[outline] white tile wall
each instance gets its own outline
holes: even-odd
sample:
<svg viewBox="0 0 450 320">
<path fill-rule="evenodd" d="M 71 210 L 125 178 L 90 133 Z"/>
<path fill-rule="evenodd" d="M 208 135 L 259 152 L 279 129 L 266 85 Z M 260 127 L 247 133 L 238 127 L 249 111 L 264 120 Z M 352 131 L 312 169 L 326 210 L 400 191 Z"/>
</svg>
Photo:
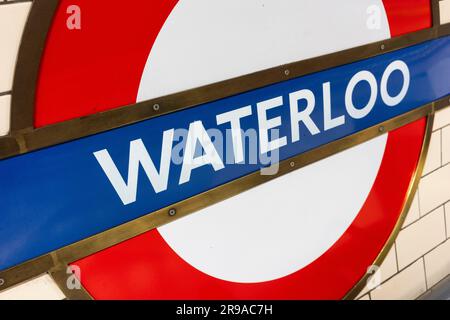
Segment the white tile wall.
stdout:
<svg viewBox="0 0 450 320">
<path fill-rule="evenodd" d="M 436 113 L 435 115 L 434 126 L 433 130 L 437 130 L 449 125 L 450 125 L 450 108 L 448 107 L 444 109 L 437 112 Z"/>
<path fill-rule="evenodd" d="M 450 0 L 443 0 L 439 2 L 440 6 L 440 20 L 441 24 L 448 23 L 450 23 Z"/>
<path fill-rule="evenodd" d="M 446 220 L 446 224 L 447 238 L 449 238 L 450 240 L 450 202 L 446 204 L 444 210 L 445 208 Z"/>
<path fill-rule="evenodd" d="M 419 204 L 418 198 L 419 198 L 418 192 L 416 192 L 416 194 L 412 203 L 411 206 L 410 210 L 406 218 L 402 228 L 404 228 L 411 224 L 419 219 L 420 219 L 420 215 Z"/>
<path fill-rule="evenodd" d="M 444 207 L 439 208 L 400 232 L 396 242 L 397 249 L 398 265 L 401 270 L 419 258 L 438 245 L 446 240 L 446 236 L 444 212 Z"/>
<path fill-rule="evenodd" d="M 449 274 L 450 274 L 450 240 L 448 240 L 443 244 L 442 244 L 429 253 L 424 257 L 425 263 L 427 282 L 428 287 L 431 287 L 435 285 Z"/>
<path fill-rule="evenodd" d="M 380 284 L 386 281 L 398 272 L 397 263 L 396 250 L 394 246 L 388 254 L 385 259 L 383 263 L 375 274 L 367 280 L 367 284 L 365 288 L 361 292 L 356 299 L 360 300 L 360 298 L 366 295 L 373 289 L 377 287 Z"/>
<path fill-rule="evenodd" d="M 18 2 L 5 4 L 4 2 L 0 2 L 0 94 L 4 94 L 12 89 L 13 78 L 17 56 L 21 38 L 27 17 L 31 6 L 31 2 Z M 4 101 L 0 101 L 0 136 L 8 133 L 9 129 L 9 115 L 10 103 L 5 104 L 5 99 L 1 99 Z"/>
<path fill-rule="evenodd" d="M 441 167 L 441 131 L 439 130 L 432 133 L 431 139 L 427 158 L 423 172 L 424 176 L 425 175 Z"/>
<path fill-rule="evenodd" d="M 0 43 L 2 44 L 0 48 L 0 92 L 10 91 L 12 88 L 13 77 L 17 55 L 18 50 L 22 34 L 31 4 L 30 2 L 21 2 L 12 4 L 4 5 L 0 6 Z"/>
<path fill-rule="evenodd" d="M 427 213 L 436 208 L 442 205 L 447 202 L 450 198 L 450 164 L 447 165 L 437 170 L 423 178 L 421 181 L 419 189 L 419 193 L 420 209 L 422 214 Z"/>
<path fill-rule="evenodd" d="M 424 263 L 421 259 L 397 274 L 387 282 L 382 285 L 371 292 L 370 295 L 373 300 L 399 300 L 414 299 L 425 293 L 427 289 L 425 275 Z"/>
<path fill-rule="evenodd" d="M 444 128 L 443 127 L 441 137 L 442 135 L 442 164 L 444 165 L 450 163 L 450 125 Z"/>
<path fill-rule="evenodd" d="M 0 292 L 0 300 L 60 300 L 65 299 L 65 296 L 53 280 L 49 275 L 44 275 L 37 278 L 5 291 Z"/>
<path fill-rule="evenodd" d="M 382 285 L 374 290 L 365 289 L 360 300 L 379 299 L 415 299 L 450 273 L 450 240 L 445 241 L 445 238 L 450 239 L 450 107 L 436 113 L 434 131 L 424 175 L 428 174 L 421 182 L 419 191 L 414 200 L 396 244 L 388 255 L 375 277 L 381 280 Z M 6 134 L 9 130 L 10 97 L 9 92 L 12 88 L 13 76 L 18 49 L 23 28 L 31 5 L 30 1 L 13 2 L 6 4 L 6 0 L 0 1 L 0 136 Z M 29 282 L 0 293 L 0 299 L 63 299 L 64 295 L 47 274 Z M 450 23 L 450 0 L 440 1 L 441 23 Z"/>
<path fill-rule="evenodd" d="M 0 136 L 2 136 L 8 134 L 10 125 L 10 108 L 11 96 L 9 95 L 3 95 L 5 96 L 0 96 Z"/>
<path fill-rule="evenodd" d="M 397 263 L 396 249 L 397 248 L 393 247 L 386 257 L 378 272 L 378 275 L 376 272 L 375 277 L 378 279 L 383 283 L 384 282 L 390 278 L 398 272 Z"/>
</svg>

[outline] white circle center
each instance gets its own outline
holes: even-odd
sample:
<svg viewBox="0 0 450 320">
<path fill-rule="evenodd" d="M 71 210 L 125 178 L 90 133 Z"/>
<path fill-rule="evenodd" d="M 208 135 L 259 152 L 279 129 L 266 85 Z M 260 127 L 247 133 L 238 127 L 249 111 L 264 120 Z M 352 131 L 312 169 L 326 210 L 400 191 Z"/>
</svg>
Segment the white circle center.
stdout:
<svg viewBox="0 0 450 320">
<path fill-rule="evenodd" d="M 339 239 L 355 219 L 371 190 L 380 166 L 387 140 L 385 135 L 260 186 L 159 229 L 160 233 L 172 249 L 189 264 L 210 276 L 233 282 L 250 283 L 274 280 L 294 273 L 317 259 Z M 296 0 L 180 0 L 168 18 L 153 47 L 144 70 L 139 90 L 138 102 L 295 61 L 309 58 L 385 39 L 390 37 L 386 14 L 381 0 L 350 0 L 344 6 L 340 1 Z M 376 5 L 382 10 L 380 29 L 368 29 L 368 9 Z"/>
</svg>

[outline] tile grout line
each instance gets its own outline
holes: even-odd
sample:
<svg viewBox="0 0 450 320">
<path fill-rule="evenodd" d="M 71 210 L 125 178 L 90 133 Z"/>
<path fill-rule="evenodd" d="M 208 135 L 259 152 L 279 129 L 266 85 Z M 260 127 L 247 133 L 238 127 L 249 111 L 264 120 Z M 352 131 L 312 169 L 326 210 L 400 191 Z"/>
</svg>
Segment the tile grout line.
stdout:
<svg viewBox="0 0 450 320">
<path fill-rule="evenodd" d="M 449 164 L 450 164 L 450 163 L 448 163 L 444 165 L 443 166 L 441 162 L 441 166 L 425 174 L 421 177 L 421 181 L 424 177 L 425 178 L 433 174 L 434 173 L 435 173 L 441 169 L 445 167 Z"/>
<path fill-rule="evenodd" d="M 397 241 L 395 241 L 394 246 L 395 253 L 396 267 L 396 274 L 398 274 L 400 269 L 399 267 L 398 256 L 397 245 Z"/>
<path fill-rule="evenodd" d="M 425 260 L 425 255 L 422 256 L 423 270 L 424 272 L 425 286 L 427 292 L 429 288 L 428 284 L 427 273 L 427 272 Z"/>
<path fill-rule="evenodd" d="M 0 92 L 0 97 L 10 95 L 12 94 L 12 91 L 8 91 L 4 92 Z"/>
<path fill-rule="evenodd" d="M 406 270 L 416 263 L 420 261 L 418 260 L 424 259 L 426 255 L 427 255 L 439 247 L 444 244 L 448 241 L 450 241 L 449 239 L 445 239 L 445 240 L 441 242 L 437 245 L 419 257 L 409 264 L 407 265 L 396 273 L 382 282 L 380 285 L 373 289 L 368 292 L 369 293 L 370 293 L 376 290 L 381 287 L 388 282 L 397 276 L 402 272 Z"/>
<path fill-rule="evenodd" d="M 449 202 L 448 202 L 443 205 L 444 215 L 444 221 L 445 231 L 446 239 L 450 238 L 449 237 L 449 233 L 448 233 L 449 231 L 447 227 L 447 223 L 446 210 L 446 206 Z"/>
<path fill-rule="evenodd" d="M 444 128 L 439 129 L 441 130 L 440 142 L 441 144 L 441 166 L 445 165 L 444 164 L 444 157 L 443 159 L 444 147 L 443 138 L 444 130 L 443 130 Z"/>
</svg>

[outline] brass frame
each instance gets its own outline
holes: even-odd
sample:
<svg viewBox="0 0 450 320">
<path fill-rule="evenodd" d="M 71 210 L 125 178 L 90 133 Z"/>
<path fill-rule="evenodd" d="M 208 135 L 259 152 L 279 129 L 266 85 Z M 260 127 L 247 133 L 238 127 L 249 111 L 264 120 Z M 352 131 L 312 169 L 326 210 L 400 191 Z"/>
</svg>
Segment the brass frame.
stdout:
<svg viewBox="0 0 450 320">
<path fill-rule="evenodd" d="M 33 128 L 34 97 L 40 62 L 48 31 L 58 4 L 59 0 L 35 0 L 25 29 L 19 54 L 12 94 L 11 134 L 0 138 L 0 159 L 6 158 L 123 126 L 254 89 L 271 84 L 382 54 L 450 34 L 450 24 L 439 25 L 439 0 L 431 0 L 433 5 L 433 27 L 403 36 L 315 58 L 277 67 L 217 83 L 89 116 L 37 129 Z M 426 135 L 419 164 L 408 192 L 402 214 L 393 233 L 375 262 L 380 265 L 392 245 L 411 204 L 424 164 L 431 134 L 434 112 L 448 106 L 450 95 L 444 98 L 378 125 L 284 161 L 280 163 L 279 174 L 272 176 L 263 176 L 257 172 L 244 177 L 111 229 L 55 251 L 0 272 L 0 279 L 5 280 L 0 290 L 4 290 L 44 273 L 49 273 L 68 298 L 77 299 L 92 299 L 86 290 L 68 290 L 66 286 L 67 275 L 66 270 L 68 264 L 185 216 L 205 207 L 211 205 L 336 153 L 347 149 L 424 117 L 428 117 Z M 366 275 L 344 298 L 355 298 L 367 279 Z M 176 207 L 177 213 L 176 217 L 169 216 L 168 211 Z M 157 112 L 154 107 L 157 103 L 160 107 Z"/>
<path fill-rule="evenodd" d="M 296 156 L 281 162 L 278 174 L 271 176 L 266 176 L 256 172 L 210 190 L 129 222 L 39 257 L 11 268 L 0 273 L 0 278 L 6 282 L 2 289 L 10 287 L 51 270 L 66 270 L 68 264 L 110 247 L 186 216 L 206 207 L 227 199 L 240 193 L 306 166 L 310 164 L 357 145 L 425 117 L 433 118 L 435 102 L 362 131 L 325 145 L 313 150 Z M 432 128 L 432 123 L 428 120 L 427 137 L 424 143 L 424 149 L 427 149 Z M 60 272 L 58 277 L 54 279 L 62 290 L 66 287 Z M 66 294 L 73 294 L 78 300 L 79 294 L 75 292 L 64 290 Z M 411 201 L 414 194 L 411 188 L 407 202 Z M 169 215 L 170 209 L 176 209 L 176 216 Z M 426 153 L 423 153 L 420 160 L 421 165 L 425 160 Z M 416 177 L 420 176 L 421 170 L 417 170 Z M 402 216 L 407 212 L 406 204 Z M 376 260 L 381 263 L 381 258 Z"/>
</svg>

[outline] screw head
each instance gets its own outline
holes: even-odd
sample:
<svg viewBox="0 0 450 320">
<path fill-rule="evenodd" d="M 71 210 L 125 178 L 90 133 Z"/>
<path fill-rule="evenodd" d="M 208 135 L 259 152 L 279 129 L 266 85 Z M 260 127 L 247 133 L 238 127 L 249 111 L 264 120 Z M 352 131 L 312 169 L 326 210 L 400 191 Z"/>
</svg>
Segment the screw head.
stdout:
<svg viewBox="0 0 450 320">
<path fill-rule="evenodd" d="M 284 72 L 286 76 L 289 76 L 290 74 L 290 70 L 286 69 Z"/>
<path fill-rule="evenodd" d="M 153 107 L 154 111 L 159 111 L 160 109 L 160 105 L 159 104 L 155 104 Z"/>
<path fill-rule="evenodd" d="M 385 127 L 384 126 L 380 126 L 379 128 L 379 132 L 385 132 Z"/>
<path fill-rule="evenodd" d="M 168 213 L 170 217 L 171 216 L 172 217 L 176 215 L 177 213 L 176 209 L 172 208 L 173 209 L 170 209 Z"/>
<path fill-rule="evenodd" d="M 380 50 L 385 50 L 385 45 L 383 43 L 380 48 L 382 49 Z"/>
<path fill-rule="evenodd" d="M 5 284 L 5 280 L 0 278 L 0 287 L 4 285 Z"/>
<path fill-rule="evenodd" d="M 292 168 L 295 167 L 295 162 L 291 162 L 290 165 Z"/>
</svg>

